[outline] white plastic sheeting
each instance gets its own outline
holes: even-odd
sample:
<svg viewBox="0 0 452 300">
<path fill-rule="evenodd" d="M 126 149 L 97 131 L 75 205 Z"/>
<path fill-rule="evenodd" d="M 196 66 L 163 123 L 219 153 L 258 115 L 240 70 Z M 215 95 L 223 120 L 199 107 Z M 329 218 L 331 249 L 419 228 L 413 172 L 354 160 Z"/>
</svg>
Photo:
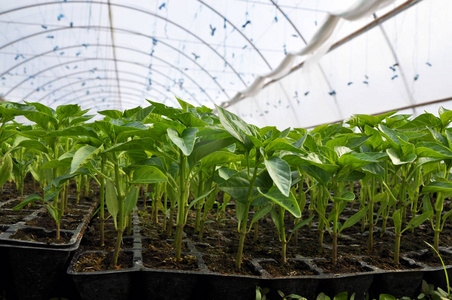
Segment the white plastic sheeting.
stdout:
<svg viewBox="0 0 452 300">
<path fill-rule="evenodd" d="M 448 12 L 452 11 L 452 0 L 395 1 L 381 0 L 342 1 L 326 0 L 189 0 L 140 1 L 136 0 L 21 0 L 0 2 L 0 93 L 6 100 L 38 102 L 55 107 L 60 104 L 75 103 L 95 111 L 107 109 L 124 109 L 147 105 L 145 98 L 176 106 L 175 95 L 193 104 L 212 107 L 233 101 L 227 108 L 249 122 L 260 126 L 275 125 L 279 127 L 309 127 L 328 122 L 340 121 L 355 113 L 375 113 L 412 106 L 451 97 L 452 87 L 450 72 L 452 68 L 452 21 Z M 314 53 L 308 51 L 290 59 L 290 64 L 281 65 L 289 53 L 299 53 L 317 38 L 326 19 L 333 14 L 350 20 L 341 19 L 330 37 L 321 43 Z M 247 90 L 261 76 L 266 74 L 279 79 L 269 84 L 269 77 L 262 80 L 266 86 L 253 91 L 254 96 L 233 98 L 239 92 Z M 361 35 L 355 33 L 387 13 L 388 17 Z M 285 72 L 274 72 L 279 66 L 286 71 L 304 62 L 303 66 L 284 76 Z M 348 36 L 352 37 L 330 52 L 330 46 Z M 434 113 L 440 105 L 447 107 L 447 101 L 426 107 Z M 398 8 L 409 2 L 417 3 L 399 13 Z M 424 106 L 406 112 L 422 112 Z M 372 15 L 373 7 L 381 6 Z"/>
</svg>

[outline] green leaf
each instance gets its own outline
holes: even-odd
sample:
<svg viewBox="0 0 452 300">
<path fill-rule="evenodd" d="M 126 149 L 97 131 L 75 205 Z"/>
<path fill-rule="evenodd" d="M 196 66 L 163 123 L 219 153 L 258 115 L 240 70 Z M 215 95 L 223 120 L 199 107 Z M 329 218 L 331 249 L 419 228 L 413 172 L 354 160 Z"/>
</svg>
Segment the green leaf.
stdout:
<svg viewBox="0 0 452 300">
<path fill-rule="evenodd" d="M 386 153 L 387 153 L 391 160 L 394 165 L 401 165 L 405 164 L 412 163 L 416 160 L 417 156 L 413 153 L 404 158 L 401 156 L 397 150 L 393 148 L 388 148 L 390 149 L 386 149 Z"/>
<path fill-rule="evenodd" d="M 452 119 L 452 110 L 445 109 L 444 107 L 440 107 L 438 111 L 442 125 L 443 128 L 445 128 L 448 126 Z"/>
<path fill-rule="evenodd" d="M 206 168 L 214 166 L 220 166 L 220 165 L 232 162 L 240 161 L 242 157 L 236 154 L 235 154 L 228 151 L 218 151 L 210 154 L 204 157 L 201 161 L 201 168 L 205 169 Z"/>
<path fill-rule="evenodd" d="M 401 230 L 402 220 L 401 215 L 401 211 L 399 210 L 397 210 L 393 212 L 392 218 L 394 223 L 395 231 L 396 234 L 400 232 Z"/>
<path fill-rule="evenodd" d="M 98 153 L 103 149 L 103 146 L 97 148 L 89 145 L 85 145 L 78 149 L 75 153 L 72 159 L 70 170 L 70 174 L 76 171 L 79 167 L 88 161 L 91 160 L 93 156 L 94 156 Z"/>
<path fill-rule="evenodd" d="M 378 160 L 370 156 L 365 153 L 347 153 L 341 156 L 340 156 L 338 160 L 338 164 L 341 166 L 350 166 L 351 169 L 355 169 L 366 165 L 371 163 L 375 163 L 379 162 Z"/>
<path fill-rule="evenodd" d="M 259 208 L 253 215 L 253 217 L 249 226 L 251 230 L 252 225 L 266 215 L 272 210 L 273 205 L 270 203 L 266 205 Z"/>
<path fill-rule="evenodd" d="M 13 163 L 11 158 L 9 154 L 3 158 L 3 162 L 0 171 L 0 187 L 2 187 L 11 176 L 13 169 Z"/>
<path fill-rule="evenodd" d="M 118 198 L 117 196 L 116 189 L 113 182 L 112 182 L 108 180 L 106 184 L 106 202 L 107 208 L 113 219 L 115 226 L 116 229 L 118 229 L 117 225 L 117 217 L 119 210 Z"/>
<path fill-rule="evenodd" d="M 400 130 L 422 130 L 427 128 L 428 127 L 434 127 L 441 128 L 442 122 L 441 124 L 441 120 L 437 117 L 430 113 L 423 113 L 412 120 L 397 128 Z"/>
<path fill-rule="evenodd" d="M 112 119 L 121 119 L 123 115 L 123 113 L 121 111 L 117 110 L 106 110 L 102 111 L 98 111 L 99 114 L 106 116 Z"/>
<path fill-rule="evenodd" d="M 325 185 L 333 178 L 328 173 L 316 166 L 301 166 L 302 169 L 307 173 L 314 178 L 320 183 L 323 185 Z"/>
<path fill-rule="evenodd" d="M 371 163 L 364 166 L 362 166 L 362 171 L 364 171 L 366 173 L 370 174 L 383 178 L 385 174 L 385 171 L 383 167 L 378 163 Z"/>
<path fill-rule="evenodd" d="M 215 187 L 213 188 L 200 196 L 199 196 L 195 199 L 191 201 L 189 206 L 188 207 L 186 211 L 186 214 L 188 214 L 188 212 L 195 204 L 201 200 L 202 200 L 209 196 L 215 189 Z"/>
<path fill-rule="evenodd" d="M 66 168 L 70 166 L 71 160 L 70 158 L 62 160 L 56 159 L 58 160 L 52 160 L 48 161 L 41 166 L 42 171 L 43 170 L 47 170 L 61 168 L 61 169 Z"/>
<path fill-rule="evenodd" d="M 344 222 L 339 231 L 340 232 L 347 228 L 348 228 L 354 225 L 364 217 L 364 216 L 367 212 L 368 208 L 366 207 L 350 217 Z"/>
<path fill-rule="evenodd" d="M 247 170 L 243 170 L 235 173 L 231 176 L 225 181 L 218 185 L 219 189 L 229 194 L 235 199 L 240 202 L 246 203 L 247 201 L 251 201 L 254 196 L 258 195 L 257 187 L 258 187 L 265 192 L 272 187 L 273 183 L 270 177 L 267 172 L 261 173 L 256 179 L 254 185 L 252 194 L 250 199 L 248 199 L 248 192 L 250 184 L 250 180 L 248 178 Z M 255 170 L 251 169 L 251 173 Z"/>
<path fill-rule="evenodd" d="M 46 132 L 46 136 L 53 137 L 61 137 L 65 136 L 74 137 L 80 137 L 84 136 L 89 137 L 98 138 L 98 136 L 96 132 L 92 129 L 88 127 L 80 126 L 72 126 L 72 127 L 61 130 L 57 130 L 47 133 Z"/>
<path fill-rule="evenodd" d="M 67 174 L 60 176 L 59 176 L 52 181 L 52 185 L 57 188 L 59 189 L 63 187 L 63 184 L 74 177 L 78 175 L 77 173 L 73 173 L 71 174 Z"/>
<path fill-rule="evenodd" d="M 279 189 L 275 187 L 273 187 L 266 193 L 262 193 L 262 191 L 258 188 L 259 193 L 263 196 L 269 199 L 280 206 L 284 207 L 286 210 L 290 212 L 293 216 L 297 218 L 301 217 L 301 212 L 295 197 L 294 197 L 293 193 L 291 193 L 287 196 L 283 195 Z"/>
<path fill-rule="evenodd" d="M 248 212 L 246 209 L 247 205 L 241 202 L 237 201 L 235 205 L 236 211 L 236 215 L 238 222 L 238 226 L 239 230 L 241 226 L 241 222 L 248 216 Z"/>
<path fill-rule="evenodd" d="M 422 214 L 411 219 L 407 226 L 402 230 L 402 233 L 413 228 L 416 228 L 424 222 L 433 215 L 433 212 L 429 211 L 430 212 L 425 212 Z"/>
<path fill-rule="evenodd" d="M 400 142 L 399 137 L 406 141 L 408 140 L 403 134 L 395 131 L 381 124 L 378 127 L 383 135 L 391 144 L 394 148 L 399 149 L 400 149 Z"/>
<path fill-rule="evenodd" d="M 388 294 L 380 294 L 379 299 L 380 300 L 397 300 L 396 297 L 393 296 Z"/>
<path fill-rule="evenodd" d="M 292 183 L 291 177 L 291 173 L 289 164 L 285 161 L 278 157 L 273 157 L 264 160 L 265 165 L 270 176 L 275 184 L 284 196 L 288 197 Z"/>
<path fill-rule="evenodd" d="M 415 150 L 416 154 L 420 157 L 428 157 L 442 159 L 452 159 L 452 151 L 447 147 L 437 142 L 421 142 L 423 143 L 418 143 Z"/>
<path fill-rule="evenodd" d="M 31 194 L 23 201 L 14 207 L 12 208 L 15 212 L 16 211 L 21 209 L 30 203 L 38 201 L 43 201 L 41 197 L 37 194 Z"/>
<path fill-rule="evenodd" d="M 355 194 L 351 192 L 347 191 L 342 194 L 342 195 L 338 197 L 334 197 L 335 200 L 347 201 L 349 202 L 354 200 L 355 198 Z"/>
<path fill-rule="evenodd" d="M 434 181 L 436 182 L 431 182 L 422 188 L 422 193 L 432 193 L 437 192 L 448 193 L 452 193 L 452 182 L 444 182 Z"/>
<path fill-rule="evenodd" d="M 346 292 L 342 292 L 334 296 L 333 300 L 348 300 L 348 292 L 344 291 Z"/>
<path fill-rule="evenodd" d="M 290 142 L 286 139 L 278 138 L 277 139 L 270 141 L 265 147 L 265 152 L 267 153 L 271 153 L 275 151 L 280 150 L 289 151 L 294 153 L 307 154 L 305 150 L 298 148 L 295 146 L 289 143 Z"/>
<path fill-rule="evenodd" d="M 216 110 L 217 108 L 218 115 L 220 122 L 223 126 L 230 134 L 244 145 L 249 145 L 250 142 L 247 136 L 256 136 L 256 134 L 251 126 L 244 121 L 236 115 L 216 105 Z"/>
<path fill-rule="evenodd" d="M 77 104 L 70 104 L 66 105 L 59 105 L 56 109 L 56 113 L 60 121 L 64 119 L 66 119 L 70 117 L 79 116 L 86 112 L 87 111 L 82 111 L 79 105 Z"/>
<path fill-rule="evenodd" d="M 324 293 L 320 293 L 317 297 L 316 300 L 331 300 L 331 298 L 325 294 Z"/>
<path fill-rule="evenodd" d="M 32 150 L 36 150 L 44 153 L 48 153 L 48 150 L 46 146 L 41 142 L 36 140 L 26 139 L 24 140 L 23 140 L 16 146 L 21 147 L 23 147 Z"/>
<path fill-rule="evenodd" d="M 293 231 L 295 231 L 308 224 L 314 217 L 314 215 L 312 216 L 307 219 L 305 219 L 299 222 L 294 226 Z"/>
<path fill-rule="evenodd" d="M 151 138 L 143 138 L 141 139 L 137 139 L 129 141 L 122 143 L 116 144 L 109 148 L 104 151 L 107 152 L 116 152 L 120 151 L 137 150 L 148 150 L 152 149 L 151 146 L 155 144 L 155 139 Z"/>
<path fill-rule="evenodd" d="M 277 230 L 278 236 L 278 237 L 281 241 L 281 230 L 284 226 L 284 223 L 283 225 L 279 216 L 279 213 L 281 213 L 281 211 L 278 213 L 275 208 L 274 206 L 271 206 L 270 214 L 273 222 L 275 225 Z"/>
<path fill-rule="evenodd" d="M 133 185 L 132 185 L 129 190 L 129 191 L 126 196 L 124 204 L 124 215 L 126 216 L 130 214 L 136 206 L 137 202 L 139 189 L 137 186 Z"/>
<path fill-rule="evenodd" d="M 189 156 L 192 152 L 194 147 L 196 136 L 198 129 L 196 128 L 191 127 L 184 130 L 181 136 L 179 136 L 179 133 L 175 130 L 171 128 L 168 128 L 167 131 L 168 136 L 175 145 L 182 151 L 184 155 Z"/>
<path fill-rule="evenodd" d="M 130 183 L 139 184 L 146 184 L 160 182 L 165 182 L 169 179 L 167 177 L 158 167 L 150 165 L 145 165 L 136 169 L 133 174 L 133 179 Z"/>
<path fill-rule="evenodd" d="M 214 140 L 207 141 L 203 142 L 200 142 L 196 144 L 192 153 L 189 158 L 189 162 L 191 166 L 195 165 L 198 161 L 202 160 L 207 156 L 216 152 L 230 145 L 235 143 L 235 139 L 229 136 L 230 137 Z"/>
</svg>

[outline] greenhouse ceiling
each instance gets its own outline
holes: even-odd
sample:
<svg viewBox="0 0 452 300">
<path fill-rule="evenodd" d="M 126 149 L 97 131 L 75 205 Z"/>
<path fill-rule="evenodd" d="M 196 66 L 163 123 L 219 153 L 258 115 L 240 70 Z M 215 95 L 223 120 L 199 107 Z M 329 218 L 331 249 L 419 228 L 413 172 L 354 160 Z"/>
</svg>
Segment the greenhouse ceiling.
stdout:
<svg viewBox="0 0 452 300">
<path fill-rule="evenodd" d="M 448 12 L 452 11 L 452 0 L 365 0 L 345 1 L 323 0 L 165 0 L 153 1 L 123 0 L 58 0 L 32 0 L 0 1 L 0 95 L 4 100 L 16 102 L 39 102 L 52 107 L 64 104 L 76 103 L 95 112 L 108 109 L 122 110 L 149 105 L 146 99 L 161 102 L 169 106 L 178 106 L 176 96 L 194 105 L 222 106 L 257 126 L 274 125 L 281 127 L 309 127 L 343 120 L 357 113 L 373 114 L 394 110 L 416 114 L 425 110 L 436 112 L 441 105 L 452 110 L 452 57 L 452 19 Z"/>
</svg>

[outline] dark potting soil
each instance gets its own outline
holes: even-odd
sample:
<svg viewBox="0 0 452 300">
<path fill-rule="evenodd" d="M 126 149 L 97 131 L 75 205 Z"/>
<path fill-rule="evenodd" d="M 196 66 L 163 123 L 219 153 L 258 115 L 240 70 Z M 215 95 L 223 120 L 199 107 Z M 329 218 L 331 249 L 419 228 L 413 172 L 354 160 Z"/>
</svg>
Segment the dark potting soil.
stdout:
<svg viewBox="0 0 452 300">
<path fill-rule="evenodd" d="M 199 270 L 197 257 L 193 255 L 183 254 L 181 256 L 181 260 L 179 261 L 176 260 L 175 254 L 172 250 L 168 251 L 168 249 L 149 249 L 142 252 L 143 258 L 143 264 L 145 267 L 155 269 L 155 268 L 164 269 L 183 270 L 187 270 L 194 271 Z"/>
<path fill-rule="evenodd" d="M 62 244 L 69 243 L 70 239 L 71 239 L 72 235 L 71 233 L 63 232 L 60 233 L 60 239 L 56 239 L 56 231 L 47 232 L 41 229 L 35 228 L 21 228 L 16 231 L 10 238 L 14 239 L 34 242 L 38 242 L 50 244 Z"/>
<path fill-rule="evenodd" d="M 411 264 L 407 261 L 401 258 L 399 261 L 399 264 L 395 264 L 393 255 L 387 255 L 387 253 L 382 253 L 382 256 L 379 257 L 374 255 L 372 256 L 363 257 L 362 260 L 368 264 L 383 270 L 413 270 L 421 268 L 419 267 L 421 266 Z"/>
<path fill-rule="evenodd" d="M 26 216 L 30 213 L 29 212 L 19 211 L 13 211 L 7 210 L 9 211 L 0 211 L 0 224 L 14 224 L 20 221 Z"/>
<path fill-rule="evenodd" d="M 113 252 L 104 253 L 96 252 L 86 252 L 81 255 L 73 266 L 73 272 L 90 272 L 110 270 L 115 270 L 131 268 L 133 265 L 133 254 L 131 253 L 120 251 L 118 259 L 118 263 L 116 266 L 112 266 Z"/>
<path fill-rule="evenodd" d="M 84 217 L 85 212 L 78 212 L 74 211 L 69 214 L 65 214 L 60 222 L 60 229 L 65 230 L 76 230 L 79 225 L 85 216 Z M 25 225 L 30 226 L 40 227 L 44 228 L 48 230 L 52 230 L 56 228 L 56 223 L 52 216 L 47 212 L 39 213 L 37 217 L 25 223 Z"/>
<path fill-rule="evenodd" d="M 415 260 L 415 261 L 423 263 L 433 267 L 439 267 L 443 266 L 437 254 L 431 249 L 427 249 L 427 251 L 425 251 L 408 254 L 407 257 Z M 441 248 L 439 252 L 440 254 L 442 259 L 445 264 L 450 264 L 452 261 L 452 253 L 447 251 L 441 251 Z"/>
<path fill-rule="evenodd" d="M 284 264 L 277 261 L 272 260 L 270 261 L 260 261 L 259 263 L 268 273 L 274 277 L 299 276 L 305 276 L 318 275 L 318 273 L 309 266 L 306 262 L 297 260 L 289 260 Z"/>
<path fill-rule="evenodd" d="M 330 259 L 322 260 L 315 260 L 315 265 L 322 269 L 326 273 L 339 274 L 352 273 L 369 272 L 373 270 L 368 267 L 362 265 L 359 260 L 349 257 L 345 257 L 340 259 L 339 257 L 335 265 Z"/>
<path fill-rule="evenodd" d="M 95 218 L 89 226 L 85 232 L 80 244 L 80 249 L 84 251 L 96 250 L 107 251 L 114 251 L 117 235 L 112 219 L 106 220 L 104 226 L 104 244 L 103 248 L 100 244 L 101 242 L 101 223 L 99 218 Z M 127 249 L 133 247 L 133 240 L 128 236 L 126 231 L 123 235 L 123 241 L 122 248 Z"/>
<path fill-rule="evenodd" d="M 210 271 L 219 273 L 224 274 L 229 274 L 259 276 L 260 274 L 256 272 L 254 267 L 248 258 L 246 256 L 243 260 L 240 270 L 235 267 L 235 257 L 229 255 L 222 254 L 218 255 L 203 255 L 203 260 Z"/>
</svg>

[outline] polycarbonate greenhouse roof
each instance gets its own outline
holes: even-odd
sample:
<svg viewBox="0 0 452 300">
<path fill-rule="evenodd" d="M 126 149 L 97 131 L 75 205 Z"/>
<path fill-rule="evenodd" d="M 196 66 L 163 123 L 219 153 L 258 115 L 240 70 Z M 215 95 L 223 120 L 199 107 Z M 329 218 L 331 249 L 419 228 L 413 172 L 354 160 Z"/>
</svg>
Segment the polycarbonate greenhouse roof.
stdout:
<svg viewBox="0 0 452 300">
<path fill-rule="evenodd" d="M 427 110 L 435 113 L 440 105 L 452 109 L 452 17 L 452 0 L 365 0 L 357 1 L 311 0 L 162 0 L 155 1 L 123 0 L 20 0 L 14 1 L 0 0 L 0 96 L 9 101 L 39 102 L 54 107 L 63 104 L 76 103 L 95 112 L 107 109 L 123 110 L 139 106 L 148 106 L 147 99 L 178 107 L 175 96 L 196 105 L 212 107 L 216 104 L 227 108 L 249 122 L 259 126 L 274 125 L 281 127 L 307 127 L 343 120 L 357 113 L 373 114 L 397 109 L 414 114 Z"/>
</svg>

